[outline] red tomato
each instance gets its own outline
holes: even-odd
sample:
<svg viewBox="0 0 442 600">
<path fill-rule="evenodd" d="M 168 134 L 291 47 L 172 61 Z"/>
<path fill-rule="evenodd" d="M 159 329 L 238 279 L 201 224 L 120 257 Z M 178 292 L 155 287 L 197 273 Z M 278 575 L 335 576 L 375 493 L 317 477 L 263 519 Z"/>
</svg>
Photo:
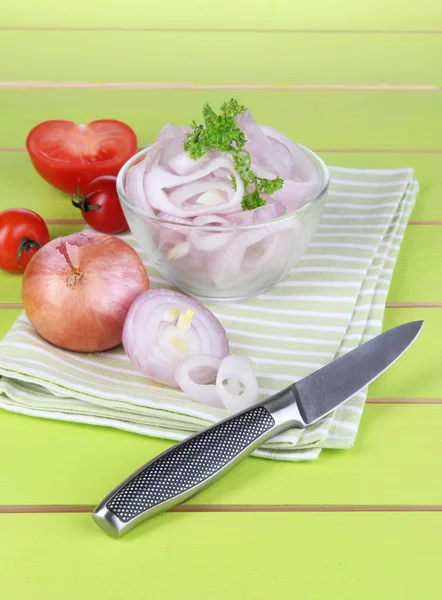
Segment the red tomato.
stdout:
<svg viewBox="0 0 442 600">
<path fill-rule="evenodd" d="M 116 176 L 123 165 L 137 150 L 137 141 L 135 133 L 128 125 L 116 120 L 97 120 L 86 125 L 60 120 L 54 120 L 41 123 L 32 129 L 27 138 L 26 145 L 35 169 L 46 181 L 62 191 L 75 194 L 79 182 L 83 191 L 91 181 L 102 175 L 112 175 Z"/>
<path fill-rule="evenodd" d="M 33 211 L 25 209 L 9 209 L 0 212 L 0 268 L 10 272 L 23 272 L 34 254 L 37 252 L 39 248 L 49 242 L 50 239 L 48 229 L 43 219 Z"/>
<path fill-rule="evenodd" d="M 78 191 L 77 200 L 73 199 L 72 202 L 76 207 L 81 209 L 85 221 L 94 229 L 102 233 L 114 234 L 121 233 L 129 228 L 121 207 L 116 188 L 116 177 L 110 176 L 102 176 L 91 182 L 87 188 L 84 197 Z"/>
</svg>

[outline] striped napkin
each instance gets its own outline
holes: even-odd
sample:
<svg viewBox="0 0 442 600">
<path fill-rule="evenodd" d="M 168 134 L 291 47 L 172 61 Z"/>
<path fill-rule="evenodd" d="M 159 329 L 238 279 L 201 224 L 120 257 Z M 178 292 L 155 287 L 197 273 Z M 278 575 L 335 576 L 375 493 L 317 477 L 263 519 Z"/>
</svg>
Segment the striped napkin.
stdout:
<svg viewBox="0 0 442 600">
<path fill-rule="evenodd" d="M 303 258 L 281 283 L 254 299 L 226 304 L 208 304 L 227 329 L 233 353 L 252 357 L 259 380 L 261 398 L 271 395 L 380 333 L 387 295 L 398 251 L 418 190 L 412 169 L 378 170 L 358 170 L 331 166 L 331 182 L 328 200 L 317 232 Z M 38 337 L 23 313 L 0 344 L 0 407 L 14 412 L 41 417 L 113 427 L 141 434 L 179 440 L 225 417 L 225 410 L 208 407 L 192 401 L 183 393 L 155 383 L 136 371 L 121 348 L 98 354 L 77 354 L 53 347 Z M 333 413 L 304 430 L 295 429 L 277 436 L 256 451 L 255 455 L 267 458 L 294 461 L 316 459 L 322 448 L 349 448 L 354 444 L 367 392 L 361 391 Z M 140 253 L 148 270 L 153 287 L 164 287 L 169 285 L 145 258 L 130 235 L 122 235 Z"/>
</svg>

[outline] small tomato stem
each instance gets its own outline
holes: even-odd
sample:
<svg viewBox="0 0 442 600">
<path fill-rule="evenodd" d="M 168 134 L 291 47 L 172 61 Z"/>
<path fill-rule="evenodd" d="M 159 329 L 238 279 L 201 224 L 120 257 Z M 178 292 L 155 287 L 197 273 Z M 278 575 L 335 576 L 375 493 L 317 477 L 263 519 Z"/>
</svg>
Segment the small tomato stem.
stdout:
<svg viewBox="0 0 442 600">
<path fill-rule="evenodd" d="M 77 188 L 77 193 L 72 196 L 72 203 L 75 207 L 80 209 L 84 213 L 95 210 L 100 209 L 101 205 L 96 204 L 92 205 L 88 203 L 89 198 L 98 193 L 102 191 L 101 189 L 93 191 L 83 196 L 81 192 L 80 185 L 80 181 L 78 181 Z M 75 199 L 78 198 L 78 201 Z"/>
<path fill-rule="evenodd" d="M 97 204 L 93 205 L 89 204 L 88 199 L 93 195 L 101 191 L 102 190 L 96 190 L 84 196 L 80 196 L 78 201 L 75 199 L 79 196 L 72 196 L 72 202 L 73 206 L 80 209 L 84 213 L 100 209 L 102 206 Z"/>
<path fill-rule="evenodd" d="M 18 266 L 20 266 L 21 257 L 23 252 L 27 252 L 34 248 L 40 249 L 42 246 L 40 243 L 35 240 L 28 238 L 24 237 L 20 242 L 19 247 L 18 245 L 17 256 Z"/>
</svg>

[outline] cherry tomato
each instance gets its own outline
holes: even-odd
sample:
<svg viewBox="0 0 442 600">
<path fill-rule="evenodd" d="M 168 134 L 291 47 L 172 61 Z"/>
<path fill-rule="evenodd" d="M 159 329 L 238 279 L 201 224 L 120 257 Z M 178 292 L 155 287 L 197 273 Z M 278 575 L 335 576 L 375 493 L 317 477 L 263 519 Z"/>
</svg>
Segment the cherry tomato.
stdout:
<svg viewBox="0 0 442 600">
<path fill-rule="evenodd" d="M 32 210 L 20 209 L 10 209 L 0 212 L 0 268 L 13 273 L 23 272 L 34 254 L 37 252 L 40 247 L 49 242 L 50 239 L 48 229 L 43 219 Z"/>
<path fill-rule="evenodd" d="M 137 139 L 135 133 L 128 125 L 116 120 L 102 120 L 94 121 L 86 125 L 60 120 L 54 120 L 41 123 L 32 129 L 27 138 L 26 145 L 33 164 L 38 173 L 49 183 L 60 190 L 73 194 L 76 192 L 79 180 L 82 191 L 93 180 L 102 175 L 112 175 L 116 176 L 123 165 L 137 150 Z"/>
<path fill-rule="evenodd" d="M 102 176 L 91 182 L 87 187 L 85 195 L 81 195 L 80 191 L 77 192 L 77 198 L 72 200 L 73 205 L 80 209 L 85 220 L 92 228 L 102 233 L 114 234 L 121 233 L 129 228 L 121 207 L 116 188 L 116 177 L 110 176 Z"/>
</svg>

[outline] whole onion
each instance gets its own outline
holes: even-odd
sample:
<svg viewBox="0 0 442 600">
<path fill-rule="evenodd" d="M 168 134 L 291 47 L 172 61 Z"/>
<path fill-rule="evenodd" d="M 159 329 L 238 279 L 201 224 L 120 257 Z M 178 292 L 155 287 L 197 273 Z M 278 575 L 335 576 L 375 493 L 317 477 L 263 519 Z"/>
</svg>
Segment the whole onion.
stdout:
<svg viewBox="0 0 442 600">
<path fill-rule="evenodd" d="M 55 345 L 68 350 L 83 352 L 102 351 L 121 344 L 124 321 L 129 309 L 137 296 L 149 288 L 149 280 L 141 259 L 129 244 L 113 236 L 95 233 L 78 233 L 56 239 L 44 246 L 31 260 L 24 274 L 22 285 L 22 298 L 25 311 L 33 326 L 42 338 Z"/>
<path fill-rule="evenodd" d="M 202 354 L 223 358 L 229 354 L 229 345 L 225 330 L 217 318 L 209 310 L 194 299 L 166 289 L 148 290 L 139 296 L 129 310 L 123 330 L 123 346 L 130 359 L 140 371 L 155 381 L 174 387 L 178 387 L 175 377 L 176 369 L 190 357 Z M 202 368 L 193 372 L 193 380 L 199 383 L 207 383 L 207 368 Z"/>
</svg>

